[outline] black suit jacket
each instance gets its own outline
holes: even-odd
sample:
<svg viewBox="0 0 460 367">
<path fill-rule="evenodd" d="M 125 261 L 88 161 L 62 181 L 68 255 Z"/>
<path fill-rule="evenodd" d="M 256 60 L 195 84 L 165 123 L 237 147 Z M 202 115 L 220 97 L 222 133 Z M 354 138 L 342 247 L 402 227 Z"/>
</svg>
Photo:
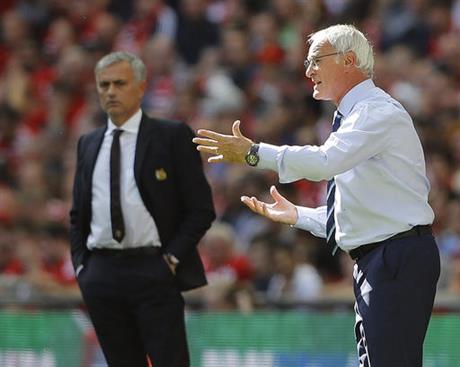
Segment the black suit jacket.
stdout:
<svg viewBox="0 0 460 367">
<path fill-rule="evenodd" d="M 143 113 L 136 144 L 134 171 L 134 177 L 144 204 L 156 223 L 161 241 L 163 253 L 172 253 L 181 261 L 176 270 L 176 278 L 182 290 L 192 289 L 206 284 L 204 269 L 196 248 L 197 244 L 215 218 L 214 209 L 209 185 L 204 175 L 201 158 L 192 141 L 194 135 L 190 128 L 184 123 L 150 118 Z M 77 153 L 77 164 L 73 192 L 73 201 L 70 213 L 70 235 L 72 262 L 75 269 L 86 260 L 90 253 L 86 246 L 87 239 L 89 235 L 92 212 L 92 178 L 96 160 L 107 127 L 101 127 L 79 139 Z"/>
</svg>

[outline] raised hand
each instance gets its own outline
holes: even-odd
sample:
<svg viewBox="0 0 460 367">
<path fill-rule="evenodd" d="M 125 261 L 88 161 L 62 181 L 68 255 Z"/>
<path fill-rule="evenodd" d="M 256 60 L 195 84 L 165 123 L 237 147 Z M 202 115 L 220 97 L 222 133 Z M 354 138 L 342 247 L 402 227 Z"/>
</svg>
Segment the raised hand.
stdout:
<svg viewBox="0 0 460 367">
<path fill-rule="evenodd" d="M 294 204 L 289 201 L 278 192 L 275 186 L 271 186 L 270 193 L 275 202 L 271 204 L 265 203 L 260 201 L 254 197 L 250 198 L 246 196 L 241 196 L 241 201 L 246 205 L 253 211 L 258 214 L 262 215 L 276 222 L 292 225 L 296 223 L 298 218 L 297 210 Z"/>
<path fill-rule="evenodd" d="M 198 145 L 197 150 L 207 153 L 214 155 L 208 158 L 208 162 L 215 163 L 220 162 L 243 163 L 245 162 L 245 157 L 253 143 L 251 140 L 243 135 L 240 130 L 240 121 L 236 120 L 232 126 L 232 131 L 233 135 L 228 135 L 220 134 L 210 130 L 201 129 L 196 132 L 199 137 L 194 138 L 193 142 Z"/>
</svg>

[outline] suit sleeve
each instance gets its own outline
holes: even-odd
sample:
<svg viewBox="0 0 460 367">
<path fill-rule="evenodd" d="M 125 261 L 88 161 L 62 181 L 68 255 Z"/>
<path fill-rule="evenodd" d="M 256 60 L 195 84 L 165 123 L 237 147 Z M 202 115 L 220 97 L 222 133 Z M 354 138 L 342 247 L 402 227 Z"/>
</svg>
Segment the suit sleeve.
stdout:
<svg viewBox="0 0 460 367">
<path fill-rule="evenodd" d="M 176 138 L 173 147 L 174 162 L 178 178 L 178 189 L 181 200 L 185 208 L 185 212 L 182 220 L 173 238 L 166 246 L 166 251 L 171 253 L 181 260 L 191 248 L 195 247 L 215 218 L 215 214 L 210 187 L 204 174 L 201 157 L 192 140 L 195 136 L 190 128 L 184 123 L 177 125 Z"/>
<path fill-rule="evenodd" d="M 80 181 L 82 173 L 82 163 L 81 152 L 82 138 L 79 139 L 77 150 L 77 157 L 76 170 L 74 180 L 72 196 L 72 206 L 70 212 L 70 246 L 72 262 L 75 271 L 83 261 L 85 251 L 85 245 L 83 242 L 83 236 L 81 215 L 81 211 L 82 187 Z"/>
</svg>

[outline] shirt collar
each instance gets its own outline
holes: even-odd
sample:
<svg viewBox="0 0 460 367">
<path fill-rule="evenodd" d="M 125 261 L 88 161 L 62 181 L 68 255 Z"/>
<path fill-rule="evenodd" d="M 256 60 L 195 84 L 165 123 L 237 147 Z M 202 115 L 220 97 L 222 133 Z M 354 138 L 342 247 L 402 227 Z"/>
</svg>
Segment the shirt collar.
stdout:
<svg viewBox="0 0 460 367">
<path fill-rule="evenodd" d="M 358 84 L 348 91 L 342 99 L 337 109 L 342 115 L 346 117 L 350 113 L 352 109 L 358 102 L 362 100 L 368 96 L 368 92 L 373 88 L 375 88 L 374 82 L 370 79 L 366 79 Z"/>
<path fill-rule="evenodd" d="M 121 129 L 128 132 L 136 134 L 138 132 L 142 116 L 142 110 L 140 109 L 132 116 L 120 127 L 116 126 L 111 120 L 112 119 L 108 118 L 108 123 L 107 134 L 111 134 L 115 129 Z"/>
</svg>

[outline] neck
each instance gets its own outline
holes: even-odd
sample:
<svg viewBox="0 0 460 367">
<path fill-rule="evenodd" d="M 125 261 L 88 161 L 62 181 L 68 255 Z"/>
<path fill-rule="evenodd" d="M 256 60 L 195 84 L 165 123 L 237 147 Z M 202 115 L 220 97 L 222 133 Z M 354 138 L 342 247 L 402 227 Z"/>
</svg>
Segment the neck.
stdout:
<svg viewBox="0 0 460 367">
<path fill-rule="evenodd" d="M 128 115 L 108 115 L 110 119 L 117 127 L 121 127 L 123 125 L 133 116 L 137 113 L 138 109 L 132 113 Z"/>
<path fill-rule="evenodd" d="M 340 94 L 336 101 L 334 101 L 335 105 L 338 106 L 345 95 L 353 88 L 357 85 L 366 80 L 370 78 L 369 77 L 361 73 L 353 75 L 352 75 L 348 78 L 346 83 L 345 83 L 341 93 Z"/>
</svg>

